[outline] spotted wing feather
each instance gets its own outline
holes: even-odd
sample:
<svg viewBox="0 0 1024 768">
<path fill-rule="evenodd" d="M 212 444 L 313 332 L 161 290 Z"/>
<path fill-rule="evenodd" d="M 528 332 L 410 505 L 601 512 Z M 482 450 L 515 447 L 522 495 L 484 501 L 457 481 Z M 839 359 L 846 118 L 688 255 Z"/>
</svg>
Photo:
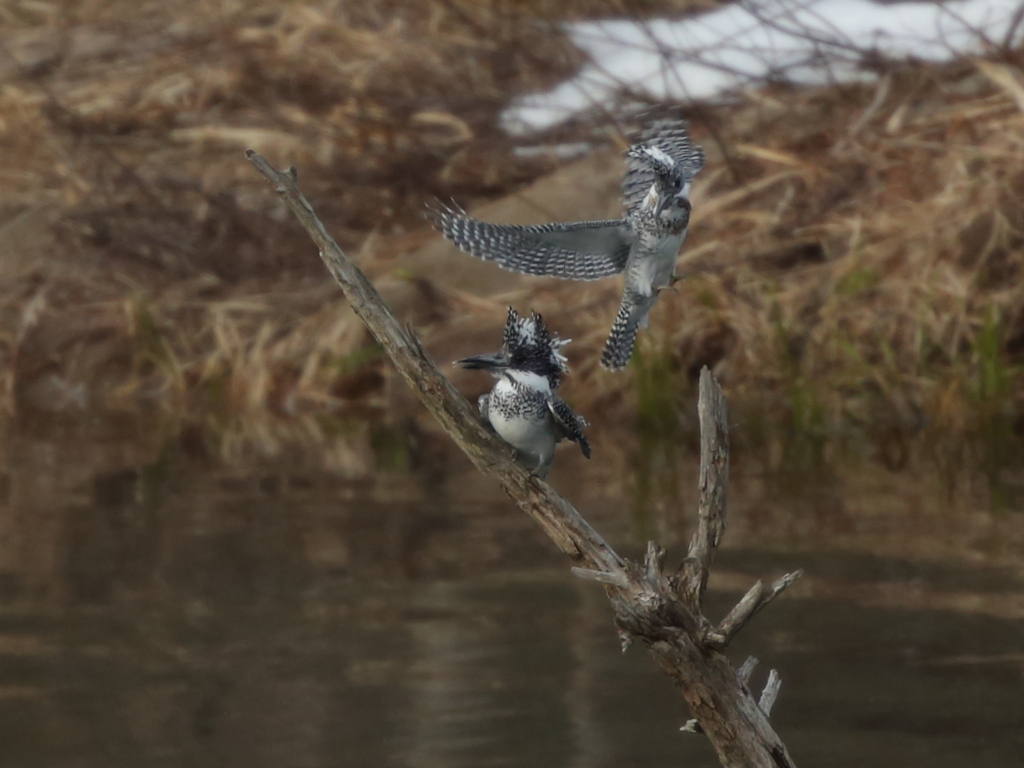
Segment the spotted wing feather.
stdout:
<svg viewBox="0 0 1024 768">
<path fill-rule="evenodd" d="M 686 121 L 665 119 L 653 121 L 646 126 L 637 141 L 637 145 L 645 145 L 657 148 L 668 155 L 680 168 L 684 181 L 690 181 L 704 166 L 704 154 L 701 147 L 693 144 L 690 138 Z M 630 152 L 627 156 L 627 170 L 622 183 L 622 191 L 623 203 L 627 216 L 639 206 L 649 191 L 655 180 L 655 172 L 650 163 L 645 161 L 642 153 Z"/>
<path fill-rule="evenodd" d="M 591 449 L 582 431 L 583 426 L 587 426 L 586 420 L 575 414 L 567 403 L 557 396 L 552 396 L 548 401 L 548 406 L 563 437 L 578 444 L 584 456 L 589 459 L 591 455 Z"/>
<path fill-rule="evenodd" d="M 494 262 L 504 269 L 525 274 L 577 280 L 594 280 L 614 275 L 624 270 L 634 236 L 624 220 L 593 221 L 526 226 L 495 224 L 476 220 L 457 208 L 441 207 L 433 212 L 435 227 L 462 250 L 484 260 Z"/>
</svg>

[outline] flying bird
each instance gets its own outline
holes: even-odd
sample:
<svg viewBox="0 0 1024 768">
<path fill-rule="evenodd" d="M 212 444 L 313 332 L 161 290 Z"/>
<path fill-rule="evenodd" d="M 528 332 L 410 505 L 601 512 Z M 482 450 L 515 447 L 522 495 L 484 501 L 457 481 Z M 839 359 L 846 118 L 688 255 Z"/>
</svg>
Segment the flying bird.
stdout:
<svg viewBox="0 0 1024 768">
<path fill-rule="evenodd" d="M 620 306 L 602 354 L 601 365 L 610 370 L 624 369 L 630 359 L 638 328 L 646 327 L 648 313 L 662 290 L 674 282 L 676 260 L 686 234 L 691 210 L 689 195 L 693 178 L 705 164 L 703 150 L 691 142 L 686 122 L 679 120 L 657 120 L 649 123 L 627 153 L 627 168 L 621 187 L 625 215 L 621 219 L 521 226 L 489 223 L 472 218 L 459 208 L 443 206 L 434 212 L 435 227 L 461 250 L 513 272 L 575 280 L 595 280 L 625 272 L 624 287 Z"/>
</svg>

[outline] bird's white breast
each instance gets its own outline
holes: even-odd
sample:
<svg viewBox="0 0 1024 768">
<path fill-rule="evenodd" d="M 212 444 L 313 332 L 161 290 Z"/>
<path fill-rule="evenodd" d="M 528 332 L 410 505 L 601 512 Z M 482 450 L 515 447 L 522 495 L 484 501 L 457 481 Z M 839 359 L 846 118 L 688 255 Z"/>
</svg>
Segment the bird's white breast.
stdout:
<svg viewBox="0 0 1024 768">
<path fill-rule="evenodd" d="M 553 432 L 546 428 L 546 419 L 536 421 L 520 417 L 506 419 L 500 411 L 490 413 L 490 421 L 497 434 L 508 443 L 519 450 L 538 455 L 545 455 L 554 450 L 555 440 Z"/>
<path fill-rule="evenodd" d="M 550 394 L 551 390 L 549 380 L 545 377 L 532 372 L 519 370 L 508 370 L 505 374 L 520 384 L 545 394 Z M 504 386 L 509 393 L 513 392 L 514 388 L 510 381 L 503 379 L 498 386 L 500 387 Z"/>
<path fill-rule="evenodd" d="M 501 379 L 492 391 L 492 405 L 488 415 L 492 426 L 500 437 L 518 450 L 537 455 L 550 455 L 554 449 L 555 441 L 554 434 L 549 424 L 551 418 L 546 408 L 528 415 L 506 415 L 501 405 L 501 400 L 520 396 L 515 387 L 508 379 Z M 528 383 L 536 389 L 551 392 L 547 379 L 536 374 L 519 371 L 509 371 L 508 373 L 522 383 Z"/>
<path fill-rule="evenodd" d="M 635 289 L 650 296 L 656 288 L 666 287 L 669 283 L 675 268 L 676 260 L 684 239 L 684 235 L 672 236 L 656 238 L 652 245 L 651 249 L 640 258 L 636 259 L 632 265 L 631 276 L 635 278 Z"/>
</svg>

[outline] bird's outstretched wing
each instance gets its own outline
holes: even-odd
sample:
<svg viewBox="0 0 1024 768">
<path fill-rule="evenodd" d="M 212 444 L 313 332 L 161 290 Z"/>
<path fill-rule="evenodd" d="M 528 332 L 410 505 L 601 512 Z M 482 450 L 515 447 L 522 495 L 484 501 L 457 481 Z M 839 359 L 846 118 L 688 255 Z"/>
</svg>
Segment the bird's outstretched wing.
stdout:
<svg viewBox="0 0 1024 768">
<path fill-rule="evenodd" d="M 693 144 L 689 136 L 687 122 L 675 119 L 654 120 L 646 126 L 635 145 L 646 145 L 654 147 L 665 153 L 677 164 L 685 182 L 691 180 L 704 166 L 704 154 L 701 147 Z M 655 169 L 640 157 L 628 155 L 627 170 L 622 183 L 622 191 L 623 203 L 627 216 L 637 208 L 646 196 L 655 180 Z"/>
<path fill-rule="evenodd" d="M 474 219 L 460 209 L 442 206 L 432 210 L 435 227 L 462 250 L 484 260 L 493 262 L 505 269 L 526 274 L 577 280 L 593 280 L 614 275 L 624 270 L 633 238 L 625 220 L 592 221 L 523 226 L 488 223 Z"/>
<path fill-rule="evenodd" d="M 557 396 L 552 396 L 548 401 L 548 406 L 555 419 L 556 424 L 560 429 L 563 437 L 578 444 L 584 456 L 589 459 L 591 455 L 591 449 L 582 431 L 583 426 L 587 426 L 586 420 L 574 413 L 566 402 Z"/>
</svg>

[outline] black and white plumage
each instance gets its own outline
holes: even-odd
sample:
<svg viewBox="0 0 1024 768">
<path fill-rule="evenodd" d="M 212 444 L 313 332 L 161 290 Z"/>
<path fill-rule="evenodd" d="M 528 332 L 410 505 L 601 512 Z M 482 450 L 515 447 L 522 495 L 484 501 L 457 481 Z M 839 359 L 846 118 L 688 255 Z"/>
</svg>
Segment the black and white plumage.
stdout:
<svg viewBox="0 0 1024 768">
<path fill-rule="evenodd" d="M 489 371 L 497 380 L 490 393 L 480 396 L 478 406 L 482 418 L 498 435 L 515 449 L 518 457 L 542 478 L 546 477 L 553 460 L 556 444 L 564 439 L 577 443 L 585 457 L 590 458 L 590 447 L 582 431 L 588 422 L 575 414 L 564 400 L 554 394 L 567 367 L 565 358 L 558 350 L 569 342 L 552 335 L 537 312 L 528 317 L 521 317 L 511 306 L 508 312 L 501 350 L 497 353 L 465 358 L 454 363 L 462 367 Z"/>
<path fill-rule="evenodd" d="M 434 211 L 437 228 L 460 249 L 486 261 L 492 261 L 507 270 L 535 276 L 550 276 L 576 280 L 593 280 L 616 275 L 624 270 L 633 241 L 626 220 L 594 221 L 523 226 L 489 223 L 474 219 L 461 209 L 444 207 Z"/>
<path fill-rule="evenodd" d="M 704 166 L 704 154 L 701 147 L 692 144 L 685 121 L 665 119 L 650 122 L 640 135 L 638 142 L 627 151 L 627 170 L 621 186 L 623 205 L 628 214 L 638 208 L 650 190 L 657 177 L 657 170 L 646 157 L 635 156 L 634 149 L 641 147 L 650 147 L 661 151 L 675 164 L 682 179 L 688 185 Z M 688 187 L 685 191 L 688 197 L 689 191 Z"/>
<path fill-rule="evenodd" d="M 629 361 L 638 328 L 646 326 L 647 315 L 661 290 L 673 282 L 676 259 L 686 234 L 690 211 L 689 197 L 692 178 L 704 167 L 703 149 L 691 143 L 686 123 L 680 120 L 658 120 L 650 122 L 627 153 L 627 168 L 621 187 L 625 215 L 622 219 L 524 226 L 493 224 L 470 218 L 462 209 L 442 207 L 435 212 L 435 226 L 460 249 L 510 271 L 575 280 L 594 280 L 626 272 L 622 301 L 602 356 L 601 364 L 612 371 L 623 368 Z"/>
</svg>

